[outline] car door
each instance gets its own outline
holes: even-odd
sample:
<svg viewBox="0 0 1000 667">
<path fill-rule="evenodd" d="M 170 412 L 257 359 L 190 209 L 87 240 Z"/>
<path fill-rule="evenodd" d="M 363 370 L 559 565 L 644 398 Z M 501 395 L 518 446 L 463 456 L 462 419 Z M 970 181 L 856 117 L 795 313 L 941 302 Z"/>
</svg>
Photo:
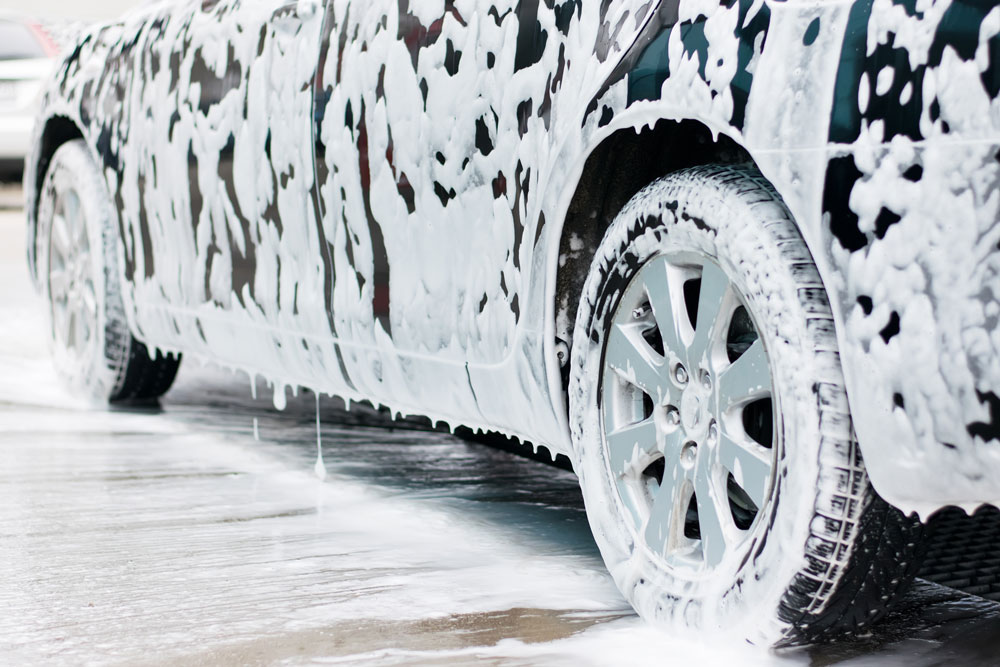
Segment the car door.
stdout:
<svg viewBox="0 0 1000 667">
<path fill-rule="evenodd" d="M 542 97 L 549 80 L 516 73 L 542 61 L 542 51 L 559 52 L 557 39 L 546 45 L 535 27 L 538 3 L 499 0 L 429 3 L 383 0 L 362 3 L 333 0 L 329 5 L 331 37 L 318 99 L 320 148 L 330 179 L 323 198 L 333 237 L 339 224 L 347 227 L 334 251 L 338 268 L 334 311 L 345 337 L 369 346 L 387 342 L 400 354 L 433 354 L 441 360 L 495 362 L 508 354 L 520 316 L 527 201 L 537 159 L 544 159 L 544 132 L 526 133 L 548 110 L 532 106 L 532 96 Z"/>
<path fill-rule="evenodd" d="M 326 36 L 316 89 L 317 159 L 325 235 L 329 243 L 332 326 L 343 346 L 346 372 L 361 393 L 400 408 L 476 421 L 476 408 L 465 365 L 470 354 L 495 354 L 495 341 L 482 341 L 483 329 L 496 339 L 513 330 L 509 308 L 497 309 L 480 295 L 499 291 L 499 278 L 491 274 L 505 250 L 491 243 L 494 232 L 492 184 L 484 183 L 476 165 L 471 163 L 476 128 L 473 114 L 488 115 L 489 100 L 479 75 L 486 62 L 477 62 L 479 11 L 464 16 L 452 2 L 433 3 L 392 0 L 328 1 Z M 465 295 L 474 291 L 479 295 L 474 303 Z"/>
<path fill-rule="evenodd" d="M 335 271 L 333 312 L 340 336 L 358 346 L 432 355 L 441 360 L 464 361 L 474 342 L 477 319 L 492 314 L 456 294 L 453 286 L 462 284 L 466 290 L 487 293 L 488 265 L 498 263 L 488 243 L 492 206 L 491 184 L 482 182 L 479 166 L 469 162 L 475 137 L 475 116 L 488 116 L 489 100 L 479 73 L 486 63 L 477 63 L 478 10 L 464 17 L 452 3 L 411 3 L 388 0 L 354 2 L 331 0 L 328 7 L 328 50 L 321 69 L 317 98 L 317 111 L 323 206 L 332 247 Z M 494 322 L 493 331 L 503 328 L 503 322 Z"/>
<path fill-rule="evenodd" d="M 312 86 L 321 38 L 323 7 L 319 0 L 223 0 L 193 3 L 184 11 L 171 10 L 147 25 L 141 82 L 133 101 L 131 132 L 123 166 L 123 178 L 138 187 L 125 189 L 122 209 L 134 215 L 126 239 L 139 263 L 132 280 L 138 329 L 155 329 L 153 339 L 194 351 L 201 349 L 225 362 L 284 376 L 301 360 L 301 340 L 330 335 L 324 305 L 323 249 L 316 206 L 312 142 Z"/>
<path fill-rule="evenodd" d="M 533 370 L 510 367 L 519 345 L 542 349 L 539 340 L 545 327 L 543 303 L 526 299 L 534 271 L 542 281 L 545 267 L 532 252 L 545 221 L 544 197 L 566 171 L 556 158 L 560 141 L 578 139 L 586 106 L 608 72 L 592 66 L 630 42 L 643 24 L 628 2 L 581 3 L 575 0 L 555 4 L 530 0 L 444 0 L 435 3 L 401 0 L 328 0 L 326 33 L 316 89 L 317 161 L 325 234 L 330 246 L 331 310 L 337 335 L 344 344 L 348 374 L 370 394 L 424 411 L 474 396 L 473 377 L 488 385 L 487 373 L 510 373 L 526 395 L 532 392 L 527 383 L 546 384 L 536 360 Z M 578 58 L 570 98 L 558 109 L 570 58 Z"/>
</svg>

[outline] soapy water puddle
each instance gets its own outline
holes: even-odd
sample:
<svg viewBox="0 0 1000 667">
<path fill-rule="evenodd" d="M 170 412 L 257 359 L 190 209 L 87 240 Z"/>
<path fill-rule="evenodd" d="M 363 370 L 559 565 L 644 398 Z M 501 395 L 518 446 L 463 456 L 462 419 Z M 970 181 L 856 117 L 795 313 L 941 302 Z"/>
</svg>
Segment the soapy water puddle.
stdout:
<svg viewBox="0 0 1000 667">
<path fill-rule="evenodd" d="M 31 293 L 19 254 L 11 253 L 0 266 L 0 662 L 7 664 L 299 664 L 656 664 L 694 661 L 699 664 L 887 665 L 996 664 L 1000 649 L 1000 605 L 923 582 L 873 634 L 832 645 L 778 654 L 659 632 L 638 620 L 613 586 L 591 536 L 573 474 L 431 429 L 419 422 L 392 423 L 366 405 L 349 412 L 329 396 L 319 400 L 322 467 L 318 476 L 316 396 L 304 391 L 290 398 L 285 412 L 276 411 L 262 382 L 252 398 L 248 378 L 186 362 L 175 388 L 158 407 L 97 412 L 64 395 L 48 363 L 40 305 Z M 0 213 L 0 247 L 20 242 L 16 216 Z"/>
</svg>

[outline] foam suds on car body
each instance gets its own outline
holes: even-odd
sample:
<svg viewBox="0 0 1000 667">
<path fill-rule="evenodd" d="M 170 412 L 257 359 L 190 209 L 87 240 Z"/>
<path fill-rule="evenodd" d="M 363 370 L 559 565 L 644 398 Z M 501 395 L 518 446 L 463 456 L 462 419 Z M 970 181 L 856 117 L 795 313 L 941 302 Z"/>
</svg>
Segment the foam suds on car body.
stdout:
<svg viewBox="0 0 1000 667">
<path fill-rule="evenodd" d="M 833 301 L 844 367 L 868 467 L 881 494 L 904 510 L 928 512 L 947 502 L 966 506 L 998 499 L 1000 392 L 1000 273 L 996 260 L 998 101 L 994 90 L 1000 13 L 995 8 L 981 17 L 978 49 L 957 49 L 941 25 L 958 2 L 863 0 L 853 3 L 739 1 L 729 8 L 709 0 L 639 7 L 626 2 L 538 5 L 538 16 L 521 23 L 516 2 L 497 0 L 503 11 L 476 13 L 471 2 L 419 3 L 401 15 L 395 3 L 332 0 L 325 34 L 317 2 L 300 0 L 272 15 L 267 4 L 151 4 L 117 23 L 92 30 L 69 57 L 45 99 L 45 113 L 73 119 L 98 153 L 121 219 L 127 304 L 136 336 L 171 351 L 208 357 L 268 378 L 280 408 L 286 384 L 353 400 L 368 399 L 449 424 L 496 430 L 570 453 L 554 346 L 554 278 L 564 214 L 591 147 L 617 130 L 650 126 L 662 119 L 694 119 L 745 147 L 794 213 Z M 670 30 L 658 99 L 630 100 L 630 77 L 614 69 L 655 10 Z M 900 133 L 884 110 L 898 105 L 919 107 L 915 127 Z M 315 170 L 303 148 L 318 143 L 323 150 Z M 891 82 L 879 59 L 890 55 L 897 70 Z M 859 56 L 864 64 L 854 83 L 850 66 Z M 856 118 L 856 137 L 840 125 Z M 409 29 L 419 38 L 412 44 L 399 37 Z M 326 58 L 316 73 L 317 43 Z"/>
</svg>

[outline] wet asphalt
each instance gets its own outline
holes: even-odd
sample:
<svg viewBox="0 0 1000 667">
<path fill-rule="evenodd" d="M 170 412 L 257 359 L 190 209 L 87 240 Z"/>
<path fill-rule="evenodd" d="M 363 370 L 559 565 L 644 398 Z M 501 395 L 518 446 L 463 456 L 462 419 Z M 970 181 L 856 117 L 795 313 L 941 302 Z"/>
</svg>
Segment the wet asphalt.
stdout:
<svg viewBox="0 0 1000 667">
<path fill-rule="evenodd" d="M 1000 605 L 923 581 L 873 634 L 834 644 L 778 654 L 689 636 L 668 636 L 637 619 L 611 583 L 591 536 L 575 477 L 568 472 L 431 429 L 420 421 L 395 421 L 367 406 L 346 407 L 331 397 L 320 398 L 320 434 L 325 476 L 317 473 L 316 398 L 303 391 L 278 412 L 264 383 L 186 359 L 175 387 L 159 405 L 113 411 L 80 404 L 63 392 L 49 364 L 43 304 L 32 290 L 26 272 L 20 190 L 0 186 L 0 663 L 7 664 L 568 664 L 636 664 L 991 665 L 1000 662 Z"/>
</svg>

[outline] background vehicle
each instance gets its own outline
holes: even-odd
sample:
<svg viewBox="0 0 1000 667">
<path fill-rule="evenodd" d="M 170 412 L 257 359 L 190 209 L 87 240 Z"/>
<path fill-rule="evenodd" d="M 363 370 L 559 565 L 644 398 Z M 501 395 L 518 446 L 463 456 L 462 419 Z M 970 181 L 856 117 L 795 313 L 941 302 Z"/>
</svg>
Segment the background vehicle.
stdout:
<svg viewBox="0 0 1000 667">
<path fill-rule="evenodd" d="M 470 11 L 393 2 L 221 1 L 153 6 L 84 35 L 48 91 L 28 168 L 29 256 L 50 304 L 57 362 L 71 381 L 102 400 L 154 397 L 169 387 L 180 353 L 201 355 L 273 380 L 279 406 L 289 383 L 531 440 L 568 455 L 580 477 L 595 537 L 619 587 L 645 618 L 772 642 L 809 640 L 864 626 L 879 616 L 908 582 L 919 560 L 920 527 L 898 510 L 926 515 L 949 504 L 970 508 L 1000 500 L 997 403 L 996 206 L 1000 13 L 970 1 L 892 4 L 629 2 L 551 4 L 481 0 Z"/>
<path fill-rule="evenodd" d="M 43 84 L 55 65 L 54 59 L 58 51 L 56 44 L 40 24 L 0 12 L 0 176 L 10 176 L 21 171 L 29 146 L 31 135 L 38 109 Z"/>
</svg>

